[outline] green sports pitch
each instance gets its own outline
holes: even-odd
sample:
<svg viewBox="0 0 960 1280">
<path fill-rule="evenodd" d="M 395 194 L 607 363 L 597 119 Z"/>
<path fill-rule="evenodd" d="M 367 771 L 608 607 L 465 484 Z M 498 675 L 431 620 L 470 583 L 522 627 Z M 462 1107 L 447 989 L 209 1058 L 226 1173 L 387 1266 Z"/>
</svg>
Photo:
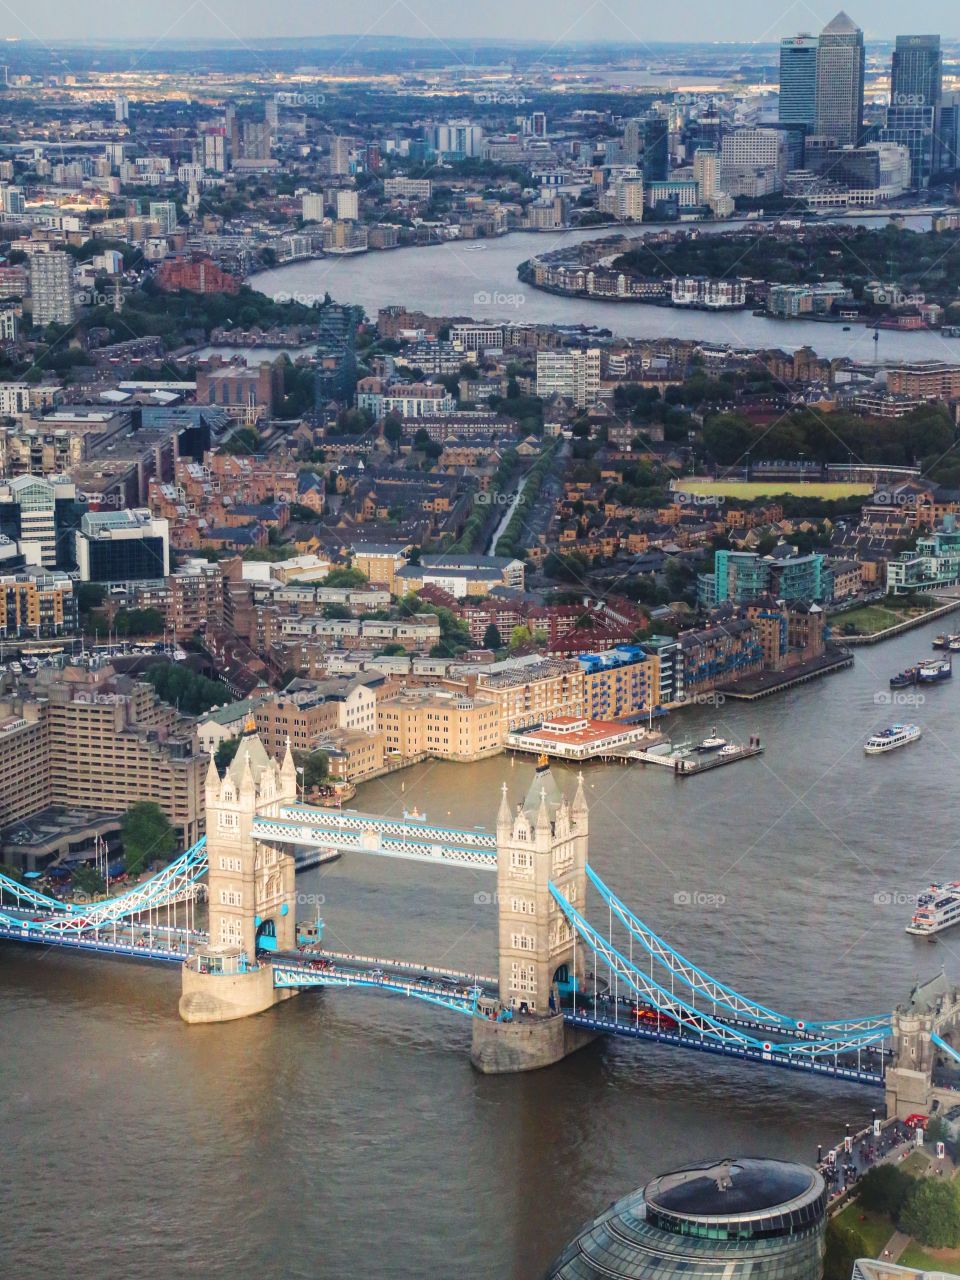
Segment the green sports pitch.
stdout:
<svg viewBox="0 0 960 1280">
<path fill-rule="evenodd" d="M 749 500 L 777 496 L 783 494 L 814 499 L 834 500 L 850 497 L 870 496 L 876 487 L 868 482 L 810 482 L 795 480 L 713 481 L 704 479 L 689 478 L 676 482 L 674 492 L 691 494 L 703 497 L 726 498 Z"/>
</svg>

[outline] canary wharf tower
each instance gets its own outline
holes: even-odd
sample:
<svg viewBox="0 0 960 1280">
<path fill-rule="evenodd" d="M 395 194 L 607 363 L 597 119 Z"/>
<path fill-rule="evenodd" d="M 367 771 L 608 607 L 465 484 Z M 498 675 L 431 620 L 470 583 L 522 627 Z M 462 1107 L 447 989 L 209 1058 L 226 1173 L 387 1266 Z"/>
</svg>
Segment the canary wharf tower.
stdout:
<svg viewBox="0 0 960 1280">
<path fill-rule="evenodd" d="M 817 54 L 817 101 L 816 132 L 819 136 L 833 138 L 838 146 L 857 145 L 862 134 L 865 58 L 863 31 L 842 11 L 820 33 Z"/>
</svg>

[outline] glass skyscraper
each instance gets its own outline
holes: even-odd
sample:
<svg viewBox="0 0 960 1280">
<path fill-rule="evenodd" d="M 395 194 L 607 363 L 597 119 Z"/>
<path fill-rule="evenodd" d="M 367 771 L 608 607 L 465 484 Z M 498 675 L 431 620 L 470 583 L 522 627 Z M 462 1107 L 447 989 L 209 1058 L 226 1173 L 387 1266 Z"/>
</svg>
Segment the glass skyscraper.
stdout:
<svg viewBox="0 0 960 1280">
<path fill-rule="evenodd" d="M 865 58 L 863 32 L 842 10 L 821 32 L 818 43 L 817 60 L 817 97 L 816 134 L 834 139 L 838 146 L 857 145 L 862 135 Z"/>
<path fill-rule="evenodd" d="M 807 131 L 812 132 L 816 123 L 816 99 L 818 39 L 810 34 L 802 34 L 780 40 L 780 72 L 779 121 L 783 124 L 807 127 Z"/>
<path fill-rule="evenodd" d="M 940 35 L 905 35 L 897 37 L 892 59 L 891 82 L 891 107 L 939 107 L 942 95 Z"/>
</svg>

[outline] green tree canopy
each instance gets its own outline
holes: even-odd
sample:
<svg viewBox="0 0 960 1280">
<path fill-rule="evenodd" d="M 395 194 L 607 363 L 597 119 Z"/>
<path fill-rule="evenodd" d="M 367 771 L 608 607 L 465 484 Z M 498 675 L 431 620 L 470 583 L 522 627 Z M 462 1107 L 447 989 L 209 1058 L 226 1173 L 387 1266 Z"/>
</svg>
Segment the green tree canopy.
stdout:
<svg viewBox="0 0 960 1280">
<path fill-rule="evenodd" d="M 504 647 L 502 638 L 499 630 L 496 624 L 491 622 L 487 627 L 484 633 L 483 640 L 483 647 L 487 649 L 498 650 Z"/>
<path fill-rule="evenodd" d="M 937 1248 L 954 1248 L 960 1245 L 960 1202 L 956 1185 L 952 1182 L 929 1177 L 917 1179 L 906 1197 L 898 1224 L 903 1231 L 911 1235 L 921 1244 Z"/>
<path fill-rule="evenodd" d="M 869 1256 L 869 1250 L 861 1233 L 853 1228 L 843 1226 L 833 1220 L 828 1223 L 826 1231 L 826 1245 L 823 1270 L 823 1280 L 850 1280 L 854 1264 L 858 1258 Z"/>
<path fill-rule="evenodd" d="M 863 1209 L 888 1216 L 894 1220 L 898 1218 L 907 1196 L 913 1185 L 914 1179 L 900 1168 L 891 1164 L 880 1164 L 867 1171 L 857 1185 L 857 1199 Z"/>
<path fill-rule="evenodd" d="M 177 833 L 160 806 L 151 801 L 140 801 L 126 811 L 121 820 L 121 831 L 126 871 L 131 874 L 137 874 L 156 861 L 169 862 L 177 850 Z"/>
</svg>

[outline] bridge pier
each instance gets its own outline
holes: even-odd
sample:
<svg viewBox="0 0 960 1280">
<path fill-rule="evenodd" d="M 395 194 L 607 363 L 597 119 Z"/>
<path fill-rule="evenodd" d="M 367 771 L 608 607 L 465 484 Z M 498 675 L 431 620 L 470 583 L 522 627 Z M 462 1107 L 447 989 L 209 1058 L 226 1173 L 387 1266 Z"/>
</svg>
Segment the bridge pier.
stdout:
<svg viewBox="0 0 960 1280">
<path fill-rule="evenodd" d="M 212 972 L 207 968 L 186 964 L 182 971 L 182 988 L 178 1011 L 182 1019 L 189 1024 L 221 1023 L 246 1018 L 265 1011 L 281 1001 L 298 994 L 296 990 L 274 988 L 273 969 L 270 964 L 235 972 Z M 200 965 L 214 957 L 205 954 Z"/>
<path fill-rule="evenodd" d="M 595 1034 L 564 1023 L 562 1013 L 547 1017 L 523 1016 L 501 1022 L 479 1018 L 474 1019 L 470 1059 L 475 1069 L 484 1074 L 509 1074 L 536 1070 L 553 1065 L 597 1038 Z"/>
<path fill-rule="evenodd" d="M 895 1062 L 884 1071 L 886 1109 L 888 1118 L 904 1119 L 913 1114 L 930 1114 L 933 1103 L 951 1102 L 956 1098 L 953 1090 L 939 1090 L 934 1080 L 939 1054 L 933 1036 L 950 1037 L 960 1020 L 960 988 L 953 987 L 942 973 L 932 979 L 916 985 L 907 1001 L 894 1010 L 892 1020 Z"/>
</svg>

